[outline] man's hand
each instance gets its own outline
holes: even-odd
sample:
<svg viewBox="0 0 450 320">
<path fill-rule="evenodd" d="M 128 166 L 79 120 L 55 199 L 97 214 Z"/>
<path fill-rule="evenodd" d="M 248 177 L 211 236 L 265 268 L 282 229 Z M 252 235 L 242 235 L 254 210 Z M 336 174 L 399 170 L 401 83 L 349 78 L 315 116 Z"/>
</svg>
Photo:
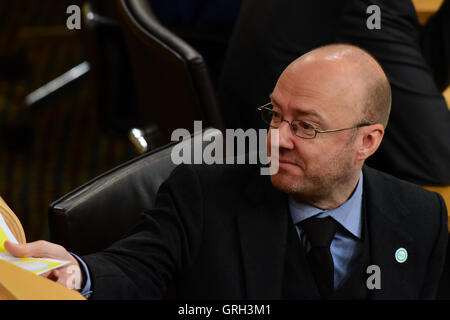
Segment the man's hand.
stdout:
<svg viewBox="0 0 450 320">
<path fill-rule="evenodd" d="M 43 240 L 25 244 L 15 244 L 7 240 L 4 244 L 5 249 L 13 256 L 22 258 L 26 257 L 41 258 L 49 258 L 61 260 L 70 261 L 70 263 L 61 268 L 52 270 L 41 275 L 60 284 L 70 289 L 80 289 L 82 282 L 83 284 L 82 273 L 78 261 L 63 247 Z"/>
</svg>

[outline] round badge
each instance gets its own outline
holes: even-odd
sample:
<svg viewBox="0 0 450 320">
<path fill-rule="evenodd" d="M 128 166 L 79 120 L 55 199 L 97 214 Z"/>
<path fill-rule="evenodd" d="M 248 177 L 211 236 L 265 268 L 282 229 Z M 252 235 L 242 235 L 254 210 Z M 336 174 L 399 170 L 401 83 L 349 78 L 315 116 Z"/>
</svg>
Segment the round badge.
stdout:
<svg viewBox="0 0 450 320">
<path fill-rule="evenodd" d="M 408 256 L 407 250 L 403 248 L 398 248 L 395 253 L 395 257 L 396 261 L 400 263 L 404 263 L 407 260 Z"/>
</svg>

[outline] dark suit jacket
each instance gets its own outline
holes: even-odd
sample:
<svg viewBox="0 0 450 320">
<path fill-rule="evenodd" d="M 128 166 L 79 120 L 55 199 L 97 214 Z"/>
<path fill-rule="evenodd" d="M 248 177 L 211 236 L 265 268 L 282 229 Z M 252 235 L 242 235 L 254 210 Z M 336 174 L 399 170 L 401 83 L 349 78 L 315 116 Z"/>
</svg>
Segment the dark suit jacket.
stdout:
<svg viewBox="0 0 450 320">
<path fill-rule="evenodd" d="M 250 165 L 218 166 L 190 166 L 180 165 L 159 190 L 155 209 L 146 212 L 132 235 L 116 243 L 103 252 L 83 257 L 91 273 L 94 299 L 111 299 L 160 298 L 172 282 L 177 284 L 177 297 L 191 299 L 281 299 L 287 232 L 292 223 L 287 206 L 287 196 L 273 187 L 268 176 L 259 176 L 259 167 Z M 363 169 L 364 179 L 363 193 L 371 248 L 371 263 L 380 266 L 382 289 L 375 291 L 371 297 L 377 299 L 421 299 L 434 297 L 443 266 L 447 241 L 447 216 L 444 202 L 440 196 L 367 167 Z M 396 262 L 394 258 L 395 250 L 401 247 L 408 249 L 408 260 L 402 264 Z"/>
<path fill-rule="evenodd" d="M 389 78 L 392 88 L 393 103 L 390 121 L 383 141 L 377 153 L 367 161 L 370 166 L 405 180 L 422 185 L 450 185 L 450 113 L 441 92 L 449 85 L 450 73 L 450 0 L 446 0 L 437 14 L 432 17 L 424 27 L 420 26 L 411 0 L 324 0 L 304 1 L 282 0 L 248 0 L 243 2 L 238 20 L 231 38 L 220 82 L 219 97 L 228 128 L 266 128 L 255 108 L 268 102 L 280 74 L 291 62 L 303 54 L 319 46 L 334 43 L 350 43 L 365 49 L 378 60 Z M 365 24 L 370 15 L 366 13 L 367 7 L 373 4 L 378 5 L 381 11 L 381 30 L 369 30 Z"/>
</svg>

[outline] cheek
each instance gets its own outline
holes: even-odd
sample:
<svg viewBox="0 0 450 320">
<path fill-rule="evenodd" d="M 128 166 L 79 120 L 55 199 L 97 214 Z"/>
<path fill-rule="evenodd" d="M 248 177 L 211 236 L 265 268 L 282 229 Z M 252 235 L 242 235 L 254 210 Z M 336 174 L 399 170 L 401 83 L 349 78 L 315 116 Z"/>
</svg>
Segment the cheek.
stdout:
<svg viewBox="0 0 450 320">
<path fill-rule="evenodd" d="M 326 145 L 319 140 L 306 140 L 298 142 L 296 145 L 295 151 L 297 159 L 300 161 L 302 169 L 307 173 L 309 172 L 312 173 L 317 171 L 321 171 L 325 169 L 328 163 L 330 154 L 334 154 L 335 150 L 335 146 Z"/>
<path fill-rule="evenodd" d="M 306 164 L 316 162 L 320 156 L 321 154 L 320 149 L 314 142 L 316 141 L 310 140 L 298 140 L 295 144 L 295 148 L 293 151 L 298 159 L 306 165 Z"/>
</svg>

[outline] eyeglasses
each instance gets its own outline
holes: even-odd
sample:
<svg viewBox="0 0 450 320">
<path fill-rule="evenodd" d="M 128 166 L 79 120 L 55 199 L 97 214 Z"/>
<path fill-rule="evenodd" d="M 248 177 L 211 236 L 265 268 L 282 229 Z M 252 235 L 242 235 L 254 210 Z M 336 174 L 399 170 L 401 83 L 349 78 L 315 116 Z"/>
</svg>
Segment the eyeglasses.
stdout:
<svg viewBox="0 0 450 320">
<path fill-rule="evenodd" d="M 261 106 L 257 108 L 261 113 L 262 120 L 273 128 L 279 128 L 283 121 L 287 122 L 290 126 L 292 132 L 297 136 L 301 138 L 308 139 L 315 139 L 318 133 L 327 133 L 336 132 L 358 128 L 371 125 L 372 124 L 359 124 L 355 126 L 347 128 L 340 129 L 324 130 L 318 130 L 311 124 L 302 120 L 294 120 L 290 122 L 284 119 L 282 114 L 273 110 L 272 102 Z"/>
</svg>

